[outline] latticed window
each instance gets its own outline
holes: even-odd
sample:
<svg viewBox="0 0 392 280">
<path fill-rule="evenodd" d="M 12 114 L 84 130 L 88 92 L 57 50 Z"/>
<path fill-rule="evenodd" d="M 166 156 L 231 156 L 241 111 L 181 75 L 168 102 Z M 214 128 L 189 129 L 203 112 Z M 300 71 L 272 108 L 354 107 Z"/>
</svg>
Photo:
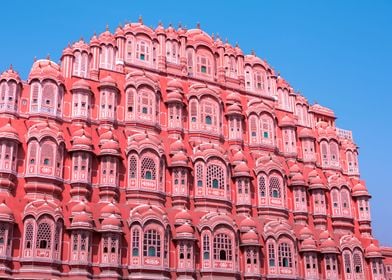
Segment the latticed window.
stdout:
<svg viewBox="0 0 392 280">
<path fill-rule="evenodd" d="M 347 273 L 351 273 L 351 260 L 350 255 L 348 252 L 343 255 L 345 268 L 345 272 Z"/>
<path fill-rule="evenodd" d="M 356 252 L 353 255 L 353 261 L 354 265 L 355 273 L 362 273 L 362 259 L 360 253 Z"/>
<path fill-rule="evenodd" d="M 48 166 L 53 164 L 54 160 L 54 148 L 52 144 L 50 143 L 43 143 L 41 147 L 41 164 L 44 165 Z"/>
<path fill-rule="evenodd" d="M 38 225 L 37 237 L 36 248 L 43 249 L 50 249 L 51 247 L 52 228 L 51 227 L 47 222 L 43 222 Z"/>
<path fill-rule="evenodd" d="M 231 261 L 232 259 L 232 243 L 231 239 L 227 234 L 221 233 L 214 236 L 214 241 L 213 245 L 214 253 L 214 259 L 216 260 L 220 260 Z"/>
<path fill-rule="evenodd" d="M 149 62 L 150 60 L 150 46 L 147 42 L 143 41 L 138 41 L 136 47 L 136 56 L 139 60 Z"/>
<path fill-rule="evenodd" d="M 137 166 L 137 161 L 135 156 L 131 156 L 129 160 L 129 177 L 132 178 L 136 178 Z"/>
<path fill-rule="evenodd" d="M 202 187 L 203 185 L 203 167 L 201 163 L 196 166 L 196 183 L 197 187 Z"/>
<path fill-rule="evenodd" d="M 139 247 L 140 237 L 140 233 L 139 229 L 134 229 L 132 232 L 132 256 L 139 256 Z"/>
<path fill-rule="evenodd" d="M 0 224 L 0 243 L 1 245 L 6 243 L 6 233 L 7 225 L 3 222 L 1 223 Z"/>
<path fill-rule="evenodd" d="M 270 243 L 269 245 L 268 243 L 268 253 L 269 265 L 270 267 L 274 267 L 275 265 L 275 248 L 274 244 Z"/>
<path fill-rule="evenodd" d="M 266 186 L 265 177 L 261 175 L 260 177 L 259 175 L 259 183 L 258 181 L 260 197 L 265 197 L 266 195 Z"/>
<path fill-rule="evenodd" d="M 30 223 L 29 222 L 26 226 L 25 235 L 25 247 L 26 249 L 30 249 L 32 248 L 33 236 L 33 225 Z"/>
<path fill-rule="evenodd" d="M 145 179 L 151 180 L 155 180 L 156 178 L 156 165 L 153 159 L 148 157 L 144 157 L 142 160 L 141 165 L 141 177 Z"/>
<path fill-rule="evenodd" d="M 207 168 L 207 188 L 223 189 L 225 188 L 224 175 L 224 171 L 222 167 L 218 165 L 214 164 L 210 164 Z"/>
<path fill-rule="evenodd" d="M 203 259 L 208 260 L 206 259 L 210 259 L 210 236 L 208 235 L 204 235 L 203 238 Z"/>
<path fill-rule="evenodd" d="M 338 156 L 338 146 L 335 142 L 331 142 L 330 145 L 330 150 L 331 162 L 334 162 L 332 163 L 337 164 L 339 159 Z"/>
<path fill-rule="evenodd" d="M 154 257 L 160 257 L 161 255 L 161 237 L 158 231 L 152 229 L 150 230 L 149 230 L 144 233 L 143 246 L 143 256 Z"/>
<path fill-rule="evenodd" d="M 280 181 L 278 177 L 271 177 L 269 180 L 269 189 L 270 197 L 277 198 L 281 198 L 281 190 Z"/>
<path fill-rule="evenodd" d="M 279 262 L 279 266 L 282 267 L 292 267 L 292 255 L 290 245 L 287 243 L 280 243 L 278 247 Z"/>
</svg>

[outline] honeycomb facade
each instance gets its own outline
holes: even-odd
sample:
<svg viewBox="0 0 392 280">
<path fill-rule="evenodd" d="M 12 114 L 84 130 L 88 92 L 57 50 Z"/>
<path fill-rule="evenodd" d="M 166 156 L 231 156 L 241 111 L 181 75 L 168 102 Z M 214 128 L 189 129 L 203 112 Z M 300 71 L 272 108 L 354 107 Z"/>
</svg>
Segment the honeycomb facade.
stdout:
<svg viewBox="0 0 392 280">
<path fill-rule="evenodd" d="M 360 279 L 392 279 L 392 248 L 380 247 L 372 233 L 369 201 L 371 197 L 359 173 L 357 148 L 350 131 L 336 128 L 334 111 L 317 104 L 311 105 L 266 63 L 255 55 L 244 55 L 241 50 L 207 34 L 200 29 L 165 28 L 160 24 L 154 31 L 140 21 L 117 28 L 114 34 L 107 30 L 87 43 L 81 40 L 65 48 L 59 65 L 48 59 L 35 60 L 26 82 L 11 68 L 0 75 L 0 277 L 19 279 Z"/>
</svg>

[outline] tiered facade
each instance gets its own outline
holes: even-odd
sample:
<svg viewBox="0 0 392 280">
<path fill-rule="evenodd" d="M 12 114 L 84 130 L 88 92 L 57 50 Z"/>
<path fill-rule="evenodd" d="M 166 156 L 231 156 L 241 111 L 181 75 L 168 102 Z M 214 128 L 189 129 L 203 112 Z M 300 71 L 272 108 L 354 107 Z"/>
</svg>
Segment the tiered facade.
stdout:
<svg viewBox="0 0 392 280">
<path fill-rule="evenodd" d="M 140 21 L 117 28 L 114 35 L 107 30 L 87 43 L 81 40 L 63 50 L 60 66 L 48 59 L 35 61 L 26 82 L 11 68 L 0 75 L 0 277 L 19 279 L 365 279 L 392 279 L 392 249 L 379 246 L 372 233 L 369 201 L 371 197 L 359 176 L 358 151 L 350 132 L 336 127 L 334 111 L 316 104 L 312 106 L 265 62 L 253 54 L 245 56 L 241 50 L 208 35 L 199 28 L 188 30 L 159 25 L 154 31 Z"/>
</svg>

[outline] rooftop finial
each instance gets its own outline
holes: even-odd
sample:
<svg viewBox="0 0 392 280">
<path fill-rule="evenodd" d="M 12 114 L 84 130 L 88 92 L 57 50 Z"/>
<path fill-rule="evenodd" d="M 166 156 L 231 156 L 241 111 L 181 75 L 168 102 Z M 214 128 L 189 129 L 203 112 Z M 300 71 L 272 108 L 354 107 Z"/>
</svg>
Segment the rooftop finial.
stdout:
<svg viewBox="0 0 392 280">
<path fill-rule="evenodd" d="M 235 45 L 235 47 L 239 47 L 238 42 L 236 42 Z"/>
<path fill-rule="evenodd" d="M 182 23 L 180 21 L 178 24 L 178 28 L 182 28 Z"/>
<path fill-rule="evenodd" d="M 213 32 L 211 35 L 211 37 L 214 41 L 215 40 L 215 36 Z"/>
<path fill-rule="evenodd" d="M 255 52 L 253 48 L 251 51 L 252 56 L 253 55 L 255 55 Z"/>
<path fill-rule="evenodd" d="M 200 22 L 197 22 L 197 27 L 196 25 L 197 29 L 200 29 Z"/>
<path fill-rule="evenodd" d="M 37 61 L 37 57 L 35 55 L 33 60 L 34 60 L 35 63 Z"/>
<path fill-rule="evenodd" d="M 225 43 L 228 43 L 228 38 L 226 36 L 225 41 Z"/>
<path fill-rule="evenodd" d="M 172 23 L 169 23 L 169 27 L 172 27 Z"/>
<path fill-rule="evenodd" d="M 50 54 L 48 52 L 46 59 L 49 60 L 50 60 Z"/>
<path fill-rule="evenodd" d="M 163 21 L 159 20 L 158 25 L 161 26 L 162 26 L 162 22 Z"/>
<path fill-rule="evenodd" d="M 106 25 L 106 31 L 110 30 L 109 29 L 109 25 L 107 23 Z"/>
<path fill-rule="evenodd" d="M 142 24 L 143 24 L 143 20 L 141 15 L 139 15 L 138 22 Z"/>
<path fill-rule="evenodd" d="M 13 70 L 13 65 L 11 63 L 9 69 L 12 70 Z"/>
</svg>

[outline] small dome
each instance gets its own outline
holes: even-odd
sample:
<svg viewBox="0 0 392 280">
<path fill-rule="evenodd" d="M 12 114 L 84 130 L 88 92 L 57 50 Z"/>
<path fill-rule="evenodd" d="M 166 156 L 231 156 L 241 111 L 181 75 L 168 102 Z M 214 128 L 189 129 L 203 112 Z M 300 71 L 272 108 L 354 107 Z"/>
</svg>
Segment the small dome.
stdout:
<svg viewBox="0 0 392 280">
<path fill-rule="evenodd" d="M 315 138 L 314 133 L 311 129 L 307 128 L 304 128 L 300 130 L 298 138 L 299 136 L 300 140 L 302 138 L 310 138 L 314 139 Z"/>
<path fill-rule="evenodd" d="M 241 221 L 240 225 L 240 229 L 243 230 L 255 229 L 256 228 L 256 224 L 254 220 L 250 217 L 249 216 L 247 217 Z"/>
<path fill-rule="evenodd" d="M 115 80 L 109 75 L 104 78 L 100 80 L 99 87 L 110 87 L 118 89 L 117 88 L 117 84 Z"/>
<path fill-rule="evenodd" d="M 108 215 L 113 214 L 117 216 L 121 216 L 119 208 L 111 202 L 109 203 L 103 207 L 102 206 L 101 212 L 101 216 L 110 216 Z"/>
<path fill-rule="evenodd" d="M 113 46 L 115 45 L 115 40 L 114 36 L 108 29 L 108 27 L 106 27 L 106 31 L 105 31 L 99 35 L 98 39 L 100 43 L 105 43 L 103 44 L 109 45 L 109 44 Z"/>
<path fill-rule="evenodd" d="M 116 29 L 115 33 L 115 37 L 117 38 L 124 37 L 124 31 L 122 27 L 120 26 L 119 25 Z"/>
<path fill-rule="evenodd" d="M 241 101 L 240 95 L 239 94 L 235 92 L 232 92 L 228 94 L 226 98 L 228 102 L 236 103 L 240 103 Z"/>
<path fill-rule="evenodd" d="M 184 208 L 185 209 L 183 209 L 177 213 L 176 213 L 175 217 L 175 221 L 183 223 L 184 222 L 188 222 L 192 223 L 192 216 L 188 211 L 188 210 Z"/>
<path fill-rule="evenodd" d="M 329 238 L 321 242 L 320 247 L 320 249 L 321 253 L 325 253 L 325 254 L 329 253 L 333 253 L 335 254 L 339 253 L 338 249 L 334 240 L 329 237 L 327 237 Z"/>
<path fill-rule="evenodd" d="M 72 84 L 72 88 L 71 89 L 72 91 L 77 90 L 82 90 L 91 92 L 91 88 L 89 84 L 86 80 L 82 79 L 78 79 L 77 81 Z"/>
<path fill-rule="evenodd" d="M 336 128 L 331 126 L 328 126 L 326 129 L 326 133 L 328 137 L 336 137 L 337 133 L 336 132 Z"/>
<path fill-rule="evenodd" d="M 368 258 L 382 258 L 382 254 L 380 248 L 374 244 L 373 245 L 373 241 L 365 250 L 365 257 Z"/>
<path fill-rule="evenodd" d="M 188 165 L 188 157 L 183 151 L 179 151 L 174 154 L 171 159 L 172 159 L 171 166 L 180 166 L 187 167 Z"/>
<path fill-rule="evenodd" d="M 180 103 L 183 102 L 183 98 L 182 94 L 177 91 L 172 91 L 167 94 L 167 101 L 165 101 L 169 103 L 172 102 L 176 102 Z"/>
<path fill-rule="evenodd" d="M 300 169 L 298 165 L 297 164 L 293 164 L 289 169 L 289 172 L 291 176 L 300 172 Z"/>
<path fill-rule="evenodd" d="M 37 79 L 41 80 L 47 78 L 53 79 L 54 80 L 58 82 L 64 82 L 64 78 L 61 73 L 60 68 L 60 66 L 54 62 L 46 59 L 41 59 L 43 60 L 37 60 L 33 65 L 29 75 L 29 80 Z"/>
<path fill-rule="evenodd" d="M 19 142 L 20 142 L 18 132 L 11 124 L 11 121 L 9 121 L 9 122 L 0 128 L 0 138 L 5 138 L 15 140 Z"/>
<path fill-rule="evenodd" d="M 186 234 L 193 235 L 194 233 L 194 229 L 187 223 L 185 223 L 183 224 L 177 228 L 176 227 L 176 232 L 178 235 L 182 234 Z"/>
<path fill-rule="evenodd" d="M 241 162 L 246 161 L 246 158 L 242 150 L 239 150 L 234 154 L 233 159 L 233 163 L 236 164 Z"/>
<path fill-rule="evenodd" d="M 16 81 L 16 83 L 21 83 L 21 80 L 19 75 L 13 68 L 11 64 L 10 68 L 2 73 L 1 73 L 0 77 L 0 81 L 3 80 L 9 81 L 12 80 Z"/>
<path fill-rule="evenodd" d="M 1 200 L 3 200 L 0 204 L 0 221 L 9 222 L 14 222 L 14 216 L 12 211 L 6 204 L 4 198 Z"/>
<path fill-rule="evenodd" d="M 323 231 L 319 234 L 319 238 L 321 242 L 322 241 L 328 239 L 330 236 L 329 231 L 327 230 Z"/>
<path fill-rule="evenodd" d="M 252 229 L 247 232 L 242 234 L 241 237 L 241 242 L 244 244 L 250 244 L 259 245 L 259 238 L 257 234 L 254 230 L 253 231 Z"/>
<path fill-rule="evenodd" d="M 157 35 L 161 34 L 165 34 L 165 30 L 162 24 L 163 23 L 159 23 L 156 29 L 155 28 L 155 32 Z"/>
<path fill-rule="evenodd" d="M 75 132 L 71 142 L 72 144 L 70 151 L 86 151 L 91 152 L 93 148 L 91 147 L 93 146 L 91 136 L 87 134 L 83 127 L 82 129 L 79 130 Z"/>
<path fill-rule="evenodd" d="M 357 183 L 352 189 L 352 196 L 355 197 L 362 197 L 360 196 L 370 197 L 370 193 L 369 195 L 367 188 L 361 183 Z"/>
<path fill-rule="evenodd" d="M 311 231 L 307 225 L 303 226 L 299 232 L 299 235 L 301 238 L 303 240 L 313 236 L 313 232 Z"/>
<path fill-rule="evenodd" d="M 323 183 L 322 179 L 317 175 L 316 177 L 313 177 L 309 179 L 309 188 L 312 189 L 324 189 L 326 188 L 324 184 Z"/>
<path fill-rule="evenodd" d="M 82 201 L 74 205 L 71 209 L 71 213 L 78 213 L 85 212 L 92 213 L 91 209 L 85 201 Z"/>
<path fill-rule="evenodd" d="M 72 220 L 71 227 L 71 229 L 81 228 L 84 229 L 92 229 L 93 227 L 93 222 L 91 214 L 92 213 L 83 212 L 75 214 Z"/>
<path fill-rule="evenodd" d="M 303 241 L 302 241 L 299 252 L 305 252 L 316 251 L 318 250 L 317 247 L 315 240 L 312 238 L 308 238 Z"/>
<path fill-rule="evenodd" d="M 183 90 L 183 86 L 180 80 L 176 79 L 170 79 L 172 80 L 168 81 L 167 86 L 168 90 L 178 90 L 182 91 Z"/>
<path fill-rule="evenodd" d="M 302 173 L 299 172 L 295 174 L 291 179 L 291 185 L 302 186 L 306 185 L 304 177 L 302 174 Z"/>
<path fill-rule="evenodd" d="M 185 144 L 184 146 L 184 142 L 180 137 L 170 145 L 170 152 L 173 153 L 180 151 L 186 151 Z"/>
<path fill-rule="evenodd" d="M 101 224 L 101 229 L 105 231 L 120 231 L 121 229 L 121 220 L 118 218 L 113 214 L 112 214 L 108 217 L 104 218 Z"/>
<path fill-rule="evenodd" d="M 227 111 L 226 109 L 227 113 L 225 114 L 229 115 L 233 115 L 234 114 L 238 115 L 242 115 L 242 110 L 240 106 L 237 104 L 235 103 L 227 106 Z"/>
<path fill-rule="evenodd" d="M 234 172 L 234 177 L 241 177 L 245 176 L 246 177 L 250 177 L 250 170 L 247 164 L 243 161 L 239 163 L 235 166 L 233 174 Z"/>
<path fill-rule="evenodd" d="M 281 119 L 280 124 L 280 126 L 283 127 L 295 127 L 295 122 L 293 118 L 290 116 L 286 115 Z"/>
</svg>

